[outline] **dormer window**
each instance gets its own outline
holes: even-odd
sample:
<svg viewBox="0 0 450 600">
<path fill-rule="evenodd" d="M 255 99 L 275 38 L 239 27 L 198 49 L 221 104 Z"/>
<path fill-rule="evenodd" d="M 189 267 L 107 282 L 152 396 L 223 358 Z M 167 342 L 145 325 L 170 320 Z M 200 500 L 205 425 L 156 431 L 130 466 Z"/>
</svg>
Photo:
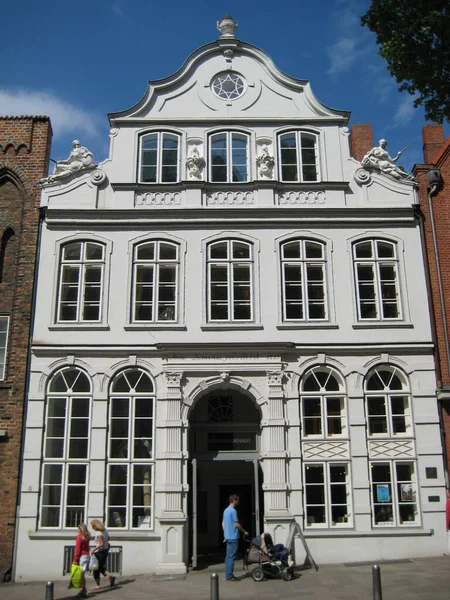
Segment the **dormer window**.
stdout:
<svg viewBox="0 0 450 600">
<path fill-rule="evenodd" d="M 318 148 L 318 143 L 317 136 L 313 134 L 299 131 L 283 133 L 279 138 L 280 176 L 282 182 L 294 182 L 298 183 L 307 182 L 317 182 L 320 178 L 319 171 Z"/>
<path fill-rule="evenodd" d="M 139 179 L 141 183 L 173 183 L 180 180 L 179 155 L 180 141 L 180 137 L 176 134 L 165 132 L 154 132 L 141 137 Z"/>
</svg>

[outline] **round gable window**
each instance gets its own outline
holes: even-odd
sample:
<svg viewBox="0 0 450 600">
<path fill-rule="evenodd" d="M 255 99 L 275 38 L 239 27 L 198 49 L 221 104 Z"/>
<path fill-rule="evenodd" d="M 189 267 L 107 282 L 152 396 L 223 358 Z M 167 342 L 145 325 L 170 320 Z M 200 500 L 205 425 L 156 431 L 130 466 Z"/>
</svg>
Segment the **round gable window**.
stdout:
<svg viewBox="0 0 450 600">
<path fill-rule="evenodd" d="M 211 83 L 211 88 L 214 94 L 221 99 L 226 100 L 234 100 L 239 98 L 246 92 L 246 84 L 244 79 L 236 73 L 227 71 L 228 72 L 223 72 L 214 77 Z"/>
</svg>

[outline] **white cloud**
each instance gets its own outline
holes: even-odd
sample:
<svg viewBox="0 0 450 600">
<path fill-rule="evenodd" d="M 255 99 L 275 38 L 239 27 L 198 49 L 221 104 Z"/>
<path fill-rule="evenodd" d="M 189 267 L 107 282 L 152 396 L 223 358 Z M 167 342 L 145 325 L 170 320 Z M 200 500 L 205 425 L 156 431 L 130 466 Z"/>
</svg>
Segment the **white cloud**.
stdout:
<svg viewBox="0 0 450 600">
<path fill-rule="evenodd" d="M 394 126 L 404 126 L 410 123 L 415 115 L 414 96 L 406 95 L 401 101 L 394 116 Z"/>
<path fill-rule="evenodd" d="M 118 0 L 116 0 L 116 1 L 112 3 L 111 8 L 114 14 L 117 16 L 122 18 L 124 16 L 124 12 Z"/>
<path fill-rule="evenodd" d="M 100 123 L 98 117 L 93 113 L 73 105 L 50 92 L 32 90 L 0 88 L 0 114 L 6 116 L 35 115 L 46 115 L 50 117 L 55 138 L 74 132 L 78 136 L 82 134 L 97 137 L 100 132 Z"/>
<path fill-rule="evenodd" d="M 358 42 L 356 38 L 350 38 L 346 37 L 340 39 L 331 46 L 328 51 L 331 63 L 328 73 L 333 74 L 350 70 L 350 69 L 356 60 L 358 56 L 357 46 Z"/>
</svg>

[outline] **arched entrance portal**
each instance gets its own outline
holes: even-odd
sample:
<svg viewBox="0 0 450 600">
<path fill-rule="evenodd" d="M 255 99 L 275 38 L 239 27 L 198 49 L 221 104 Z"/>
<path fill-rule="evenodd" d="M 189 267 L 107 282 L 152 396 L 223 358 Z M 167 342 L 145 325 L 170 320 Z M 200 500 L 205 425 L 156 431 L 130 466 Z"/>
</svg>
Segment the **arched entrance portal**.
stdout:
<svg viewBox="0 0 450 600">
<path fill-rule="evenodd" d="M 189 420 L 190 492 L 189 496 L 190 534 L 190 553 L 193 567 L 220 560 L 225 551 L 221 525 L 223 509 L 228 505 L 228 497 L 234 493 L 240 495 L 240 503 L 238 509 L 239 518 L 245 528 L 254 535 L 260 533 L 263 514 L 262 474 L 259 464 L 260 432 L 261 414 L 255 402 L 242 392 L 233 389 L 209 391 L 198 400 L 191 412 Z"/>
</svg>

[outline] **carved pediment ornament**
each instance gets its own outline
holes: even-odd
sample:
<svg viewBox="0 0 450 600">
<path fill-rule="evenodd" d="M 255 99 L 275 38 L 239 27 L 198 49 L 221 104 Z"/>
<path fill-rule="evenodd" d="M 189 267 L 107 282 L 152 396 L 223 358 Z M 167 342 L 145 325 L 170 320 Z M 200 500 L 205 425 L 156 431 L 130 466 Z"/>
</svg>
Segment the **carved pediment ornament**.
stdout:
<svg viewBox="0 0 450 600">
<path fill-rule="evenodd" d="M 217 28 L 221 34 L 220 38 L 225 38 L 230 37 L 235 38 L 235 32 L 239 26 L 238 22 L 233 20 L 231 16 L 227 14 L 219 21 L 217 21 Z"/>
<path fill-rule="evenodd" d="M 202 171 L 205 166 L 205 162 L 204 158 L 200 156 L 199 152 L 196 146 L 193 146 L 190 156 L 187 157 L 186 161 L 186 165 L 190 175 L 199 179 L 202 177 Z"/>
</svg>

